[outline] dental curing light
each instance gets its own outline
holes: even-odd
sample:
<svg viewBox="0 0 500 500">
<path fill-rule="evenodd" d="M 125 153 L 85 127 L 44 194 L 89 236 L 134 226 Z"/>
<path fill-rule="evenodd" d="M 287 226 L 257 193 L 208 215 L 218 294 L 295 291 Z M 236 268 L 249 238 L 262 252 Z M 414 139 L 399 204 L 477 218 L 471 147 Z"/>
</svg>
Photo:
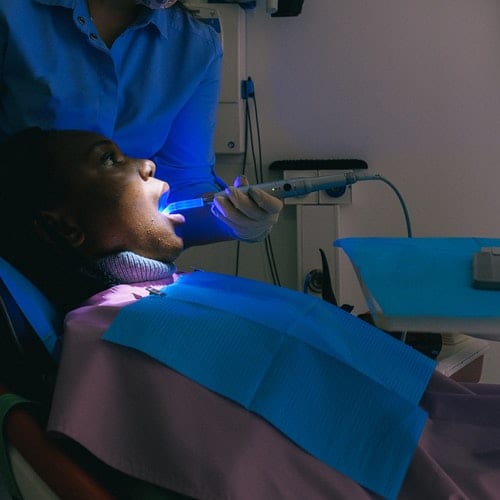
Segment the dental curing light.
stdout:
<svg viewBox="0 0 500 500">
<path fill-rule="evenodd" d="M 302 196 L 312 192 L 340 188 L 353 184 L 359 181 L 379 179 L 378 175 L 359 174 L 352 171 L 345 171 L 345 172 L 328 175 L 312 177 L 302 177 L 256 184 L 249 186 L 243 186 L 238 189 L 246 193 L 250 188 L 258 188 L 280 199 L 291 197 Z M 199 207 L 213 203 L 213 198 L 217 196 L 224 196 L 225 192 L 221 191 L 214 194 L 209 197 L 205 197 L 179 201 L 168 204 L 165 208 L 160 207 L 160 211 L 168 214 L 185 210 Z"/>
</svg>

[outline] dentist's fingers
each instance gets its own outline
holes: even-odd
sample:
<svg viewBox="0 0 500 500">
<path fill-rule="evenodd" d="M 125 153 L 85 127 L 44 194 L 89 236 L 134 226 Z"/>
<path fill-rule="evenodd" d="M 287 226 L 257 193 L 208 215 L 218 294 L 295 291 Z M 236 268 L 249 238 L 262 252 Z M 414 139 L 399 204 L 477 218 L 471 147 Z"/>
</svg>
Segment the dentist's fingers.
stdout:
<svg viewBox="0 0 500 500">
<path fill-rule="evenodd" d="M 260 241 L 265 238 L 272 228 L 273 225 L 278 221 L 279 215 L 283 207 L 283 202 L 260 189 L 252 187 L 246 193 L 235 187 L 228 187 L 225 191 L 225 195 L 216 196 L 213 201 L 212 213 L 231 228 L 236 238 L 246 241 Z M 248 185 L 247 179 L 241 176 L 235 180 L 235 186 L 244 186 Z"/>
</svg>

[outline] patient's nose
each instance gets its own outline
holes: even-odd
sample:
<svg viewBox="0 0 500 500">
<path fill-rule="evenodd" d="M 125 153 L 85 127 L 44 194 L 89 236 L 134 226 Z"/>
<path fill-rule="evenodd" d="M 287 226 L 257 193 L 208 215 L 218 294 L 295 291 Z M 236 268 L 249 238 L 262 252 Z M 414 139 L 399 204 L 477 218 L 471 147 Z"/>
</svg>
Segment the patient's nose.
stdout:
<svg viewBox="0 0 500 500">
<path fill-rule="evenodd" d="M 141 175 L 145 180 L 150 177 L 154 176 L 156 170 L 156 166 L 154 162 L 148 159 L 142 159 L 137 161 L 139 161 L 139 170 Z"/>
</svg>

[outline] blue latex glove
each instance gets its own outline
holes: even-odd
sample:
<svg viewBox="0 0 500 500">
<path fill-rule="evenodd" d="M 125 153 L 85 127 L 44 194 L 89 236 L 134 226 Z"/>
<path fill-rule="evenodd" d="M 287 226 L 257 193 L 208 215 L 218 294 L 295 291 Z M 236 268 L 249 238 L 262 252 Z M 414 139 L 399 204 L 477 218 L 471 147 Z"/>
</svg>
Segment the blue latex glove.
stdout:
<svg viewBox="0 0 500 500">
<path fill-rule="evenodd" d="M 274 224 L 278 221 L 280 213 L 283 207 L 283 201 L 257 188 L 250 188 L 246 194 L 237 187 L 249 185 L 247 178 L 239 175 L 234 181 L 234 185 L 225 189 L 225 195 L 219 195 L 214 198 L 212 208 L 212 213 L 229 227 L 236 238 L 242 241 L 255 242 L 264 240 L 271 230 Z"/>
</svg>

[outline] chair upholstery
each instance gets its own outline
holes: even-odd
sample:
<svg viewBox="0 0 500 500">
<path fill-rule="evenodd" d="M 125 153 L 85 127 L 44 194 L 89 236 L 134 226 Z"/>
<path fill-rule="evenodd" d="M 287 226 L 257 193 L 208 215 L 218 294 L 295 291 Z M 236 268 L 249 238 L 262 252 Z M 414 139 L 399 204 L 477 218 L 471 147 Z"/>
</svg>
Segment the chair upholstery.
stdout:
<svg viewBox="0 0 500 500">
<path fill-rule="evenodd" d="M 109 500 L 114 498 L 95 478 L 76 461 L 58 441 L 49 437 L 44 430 L 57 373 L 57 362 L 44 341 L 48 338 L 47 331 L 58 326 L 53 323 L 55 317 L 47 301 L 33 285 L 1 258 L 0 261 L 0 396 L 11 394 L 19 395 L 34 402 L 28 405 L 19 404 L 7 411 L 4 421 L 3 429 L 6 451 L 8 456 L 12 456 L 13 449 L 20 454 L 31 469 L 59 498 Z M 43 329 L 43 338 L 35 330 L 34 325 Z M 21 308 L 20 303 L 30 310 L 26 312 Z M 19 302 L 19 294 L 23 294 Z"/>
<path fill-rule="evenodd" d="M 29 321 L 11 292 L 2 276 L 0 276 L 0 378 L 13 391 L 23 396 L 45 404 L 49 403 L 54 385 L 57 368 L 57 364 L 48 351 L 42 340 Z M 29 307 L 36 308 L 37 304 L 32 300 Z"/>
</svg>

